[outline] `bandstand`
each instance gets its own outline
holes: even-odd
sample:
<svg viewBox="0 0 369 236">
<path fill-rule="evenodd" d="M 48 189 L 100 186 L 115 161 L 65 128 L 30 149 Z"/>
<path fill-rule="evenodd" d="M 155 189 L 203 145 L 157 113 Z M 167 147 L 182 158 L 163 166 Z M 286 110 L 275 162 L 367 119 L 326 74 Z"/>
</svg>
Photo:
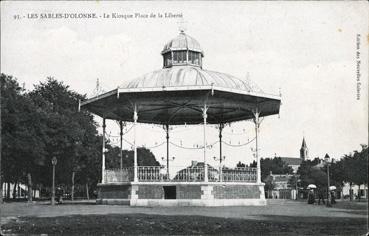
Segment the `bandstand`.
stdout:
<svg viewBox="0 0 369 236">
<path fill-rule="evenodd" d="M 279 96 L 266 94 L 250 81 L 245 81 L 224 73 L 206 70 L 202 69 L 202 61 L 204 54 L 198 42 L 181 30 L 178 36 L 167 43 L 161 53 L 163 57 L 163 68 L 144 75 L 130 82 L 126 85 L 84 101 L 80 105 L 80 109 L 85 109 L 103 118 L 102 182 L 98 184 L 98 196 L 97 203 L 108 204 L 126 204 L 134 206 L 217 206 L 240 205 L 265 205 L 264 185 L 261 181 L 260 160 L 258 153 L 258 138 L 260 118 L 270 115 L 278 114 L 281 100 Z M 195 167 L 189 167 L 178 172 L 174 178 L 170 178 L 168 173 L 163 172 L 159 166 L 138 166 L 138 159 L 136 141 L 136 129 L 137 123 L 161 124 L 166 128 L 167 152 L 167 159 L 169 163 L 169 127 L 175 125 L 196 125 L 201 124 L 198 131 L 203 137 L 202 153 L 203 157 L 203 164 Z M 250 167 L 230 169 L 209 170 L 207 151 L 207 138 L 206 134 L 207 124 L 219 125 L 220 154 L 222 146 L 222 132 L 224 125 L 233 122 L 253 119 L 255 126 L 255 155 L 257 162 L 257 168 Z M 105 169 L 105 145 L 106 119 L 119 120 L 122 129 L 122 122 L 133 122 L 134 139 L 133 143 L 134 159 L 134 166 L 111 170 Z M 122 141 L 122 131 L 120 136 Z"/>
</svg>

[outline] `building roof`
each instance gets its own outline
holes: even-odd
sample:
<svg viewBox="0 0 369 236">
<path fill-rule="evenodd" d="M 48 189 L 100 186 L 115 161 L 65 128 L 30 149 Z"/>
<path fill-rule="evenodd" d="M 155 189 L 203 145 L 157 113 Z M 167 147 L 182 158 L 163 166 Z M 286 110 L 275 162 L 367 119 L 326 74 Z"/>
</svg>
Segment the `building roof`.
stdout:
<svg viewBox="0 0 369 236">
<path fill-rule="evenodd" d="M 283 161 L 289 165 L 300 165 L 302 161 L 302 159 L 294 157 L 280 157 L 282 160 Z"/>
<path fill-rule="evenodd" d="M 197 40 L 193 38 L 186 34 L 182 31 L 178 36 L 166 43 L 161 53 L 162 54 L 163 54 L 170 51 L 181 50 L 189 50 L 199 52 L 203 55 L 203 52 Z"/>
<path fill-rule="evenodd" d="M 285 174 L 272 174 L 271 176 L 273 177 L 273 181 L 276 182 L 288 182 L 289 179 L 292 178 L 293 175 Z"/>
<path fill-rule="evenodd" d="M 203 110 L 206 106 L 207 123 L 212 124 L 227 123 L 250 119 L 254 118 L 255 108 L 260 112 L 259 117 L 263 117 L 279 113 L 281 97 L 265 93 L 256 85 L 248 80 L 243 80 L 224 73 L 206 70 L 197 66 L 187 65 L 177 65 L 170 68 L 165 68 L 154 71 L 137 78 L 115 89 L 82 102 L 79 107 L 105 118 L 122 121 L 132 121 L 134 112 L 139 113 L 137 122 L 142 123 L 175 125 L 194 124 L 199 124 L 203 122 Z M 202 53 L 199 43 L 191 37 L 182 32 L 177 37 L 166 44 L 162 53 L 172 50 L 190 50 Z"/>
<path fill-rule="evenodd" d="M 306 141 L 305 143 L 305 138 L 303 136 L 302 146 L 300 147 L 305 148 L 307 148 Z"/>
<path fill-rule="evenodd" d="M 201 68 L 193 66 L 176 66 L 174 67 L 161 69 L 148 73 L 133 80 L 127 84 L 119 87 L 122 88 L 140 88 L 171 87 L 194 86 L 211 86 L 224 88 L 241 90 L 249 92 L 253 92 L 262 93 L 262 91 L 256 84 L 249 80 L 242 80 L 231 75 L 224 73 L 214 71 L 204 70 Z"/>
</svg>

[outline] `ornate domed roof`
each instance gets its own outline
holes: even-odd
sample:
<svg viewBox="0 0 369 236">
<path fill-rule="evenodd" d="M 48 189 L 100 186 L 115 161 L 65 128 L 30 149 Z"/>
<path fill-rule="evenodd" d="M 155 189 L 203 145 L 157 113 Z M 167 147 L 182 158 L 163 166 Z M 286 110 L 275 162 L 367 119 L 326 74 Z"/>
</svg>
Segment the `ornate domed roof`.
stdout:
<svg viewBox="0 0 369 236">
<path fill-rule="evenodd" d="M 145 88 L 170 87 L 193 86 L 213 86 L 231 89 L 235 89 L 242 90 L 250 92 L 263 92 L 256 84 L 254 84 L 250 81 L 242 80 L 231 75 L 219 72 L 204 70 L 198 67 L 188 66 L 176 66 L 178 67 L 166 68 L 154 71 L 150 73 L 144 75 L 130 82 L 122 88 Z"/>
<path fill-rule="evenodd" d="M 163 54 L 169 51 L 185 50 L 189 50 L 197 52 L 200 52 L 203 56 L 203 52 L 198 41 L 181 31 L 179 35 L 175 38 L 171 40 L 166 44 L 165 45 L 161 53 L 162 54 Z"/>
<path fill-rule="evenodd" d="M 221 124 L 250 119 L 254 118 L 254 110 L 260 111 L 260 117 L 271 115 L 279 113 L 281 97 L 264 93 L 259 87 L 247 79 L 243 80 L 224 73 L 202 69 L 202 49 L 196 40 L 182 32 L 177 37 L 166 44 L 162 52 L 163 60 L 163 69 L 154 71 L 137 78 L 118 88 L 89 99 L 81 103 L 80 107 L 88 110 L 104 118 L 122 121 L 132 121 L 132 114 L 139 111 L 138 122 L 147 123 L 175 125 L 192 124 L 199 124 L 204 121 L 201 108 L 207 107 L 207 124 Z"/>
</svg>

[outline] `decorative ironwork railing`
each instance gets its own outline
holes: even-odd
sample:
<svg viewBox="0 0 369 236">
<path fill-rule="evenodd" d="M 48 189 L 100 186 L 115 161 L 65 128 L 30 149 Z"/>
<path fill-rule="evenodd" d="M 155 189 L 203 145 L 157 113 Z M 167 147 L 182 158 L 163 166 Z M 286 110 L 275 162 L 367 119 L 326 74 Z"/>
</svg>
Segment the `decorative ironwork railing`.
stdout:
<svg viewBox="0 0 369 236">
<path fill-rule="evenodd" d="M 138 181 L 141 182 L 152 182 L 169 181 L 165 168 L 164 168 L 160 166 L 138 166 Z"/>
<path fill-rule="evenodd" d="M 241 168 L 236 168 L 232 169 L 224 168 L 222 170 L 222 174 L 221 178 L 223 182 L 256 182 L 257 176 L 257 172 L 256 168 L 246 167 L 239 167 Z"/>
<path fill-rule="evenodd" d="M 177 172 L 174 178 L 170 179 L 167 173 L 165 168 L 158 166 L 138 166 L 137 169 L 138 182 L 200 182 L 204 181 L 204 167 L 188 167 Z M 219 171 L 213 168 L 208 168 L 208 182 L 256 182 L 257 177 L 256 168 L 244 167 L 239 168 L 233 168 L 235 169 L 223 168 L 222 171 L 221 176 L 219 175 Z M 121 169 L 113 169 L 105 170 L 105 183 L 126 182 L 130 182 L 134 180 L 134 167 L 128 167 Z"/>
</svg>

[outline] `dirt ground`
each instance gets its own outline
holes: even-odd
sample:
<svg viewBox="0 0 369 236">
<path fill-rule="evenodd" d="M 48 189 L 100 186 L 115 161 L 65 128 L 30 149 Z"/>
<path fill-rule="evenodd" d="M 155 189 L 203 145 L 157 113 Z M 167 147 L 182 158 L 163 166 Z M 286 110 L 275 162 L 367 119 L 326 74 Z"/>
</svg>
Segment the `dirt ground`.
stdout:
<svg viewBox="0 0 369 236">
<path fill-rule="evenodd" d="M 68 203 L 56 206 L 51 206 L 46 203 L 36 203 L 32 204 L 22 203 L 7 203 L 0 206 L 1 212 L 2 234 L 21 234 L 84 235 L 209 235 L 364 235 L 368 232 L 367 225 L 367 202 L 339 202 L 331 208 L 319 205 L 309 205 L 304 202 L 300 202 L 284 200 L 270 200 L 267 206 L 257 207 L 178 207 L 156 208 L 120 206 L 112 206 L 96 205 L 91 202 Z"/>
</svg>

